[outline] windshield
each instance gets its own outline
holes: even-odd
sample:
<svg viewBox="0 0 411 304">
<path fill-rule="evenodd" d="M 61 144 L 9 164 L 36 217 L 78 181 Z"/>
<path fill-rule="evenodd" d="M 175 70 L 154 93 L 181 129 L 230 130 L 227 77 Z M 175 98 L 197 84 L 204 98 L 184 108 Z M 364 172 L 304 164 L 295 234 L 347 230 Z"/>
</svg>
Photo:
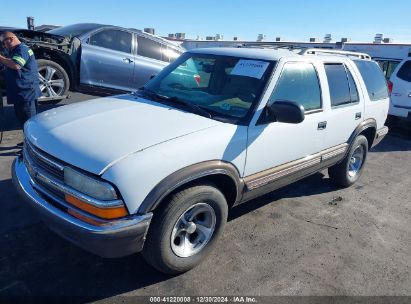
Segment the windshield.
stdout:
<svg viewBox="0 0 411 304">
<path fill-rule="evenodd" d="M 273 62 L 269 61 L 217 55 L 185 53 L 171 65 L 167 67 L 156 77 L 146 84 L 144 90 L 177 104 L 189 104 L 208 112 L 212 118 L 223 117 L 233 119 L 237 121 L 243 119 L 250 113 L 257 102 L 272 70 Z"/>
<path fill-rule="evenodd" d="M 75 37 L 82 35 L 82 34 L 97 28 L 101 27 L 102 26 L 98 24 L 75 24 L 71 25 L 65 26 L 48 31 L 47 33 L 58 35 L 70 38 Z"/>
</svg>

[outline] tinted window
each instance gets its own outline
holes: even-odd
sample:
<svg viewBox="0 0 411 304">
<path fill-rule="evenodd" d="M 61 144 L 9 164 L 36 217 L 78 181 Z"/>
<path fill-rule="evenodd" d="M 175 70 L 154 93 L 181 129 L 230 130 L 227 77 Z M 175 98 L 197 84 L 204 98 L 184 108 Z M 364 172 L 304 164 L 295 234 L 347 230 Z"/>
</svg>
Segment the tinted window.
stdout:
<svg viewBox="0 0 411 304">
<path fill-rule="evenodd" d="M 325 64 L 325 69 L 327 77 L 329 87 L 331 103 L 332 106 L 338 106 L 343 104 L 347 104 L 351 103 L 351 95 L 345 66 L 342 64 Z"/>
<path fill-rule="evenodd" d="M 164 69 L 154 78 L 145 85 L 146 90 L 141 90 L 142 95 L 147 90 L 157 93 L 160 99 L 178 107 L 182 105 L 175 101 L 177 99 L 199 107 L 212 114 L 213 118 L 233 119 L 237 121 L 246 117 L 252 110 L 269 78 L 273 63 L 267 61 L 253 60 L 236 57 L 185 53 Z"/>
<path fill-rule="evenodd" d="M 304 63 L 286 63 L 270 99 L 271 101 L 281 100 L 285 100 L 297 102 L 303 105 L 305 110 L 308 111 L 322 108 L 321 107 L 321 94 L 320 87 L 316 71 L 312 64 Z"/>
<path fill-rule="evenodd" d="M 351 102 L 358 102 L 359 100 L 358 92 L 357 87 L 354 80 L 352 75 L 350 71 L 346 68 L 346 70 L 348 77 L 350 92 Z"/>
<path fill-rule="evenodd" d="M 358 68 L 365 83 L 368 93 L 370 100 L 374 101 L 383 99 L 388 98 L 388 93 L 387 84 L 383 73 L 381 69 L 378 64 L 372 61 L 366 61 L 354 60 L 354 61 Z"/>
<path fill-rule="evenodd" d="M 127 53 L 131 53 L 131 41 L 132 37 L 131 33 L 126 32 L 117 30 L 104 30 L 91 36 L 89 43 L 93 45 L 109 49 Z"/>
<path fill-rule="evenodd" d="M 163 60 L 162 55 L 162 45 L 159 43 L 150 39 L 141 36 L 137 36 L 138 44 L 138 48 L 137 53 L 142 56 L 150 58 L 159 60 Z"/>
<path fill-rule="evenodd" d="M 397 77 L 401 79 L 406 81 L 411 82 L 411 61 L 406 61 L 401 67 L 398 72 L 397 75 Z"/>
</svg>

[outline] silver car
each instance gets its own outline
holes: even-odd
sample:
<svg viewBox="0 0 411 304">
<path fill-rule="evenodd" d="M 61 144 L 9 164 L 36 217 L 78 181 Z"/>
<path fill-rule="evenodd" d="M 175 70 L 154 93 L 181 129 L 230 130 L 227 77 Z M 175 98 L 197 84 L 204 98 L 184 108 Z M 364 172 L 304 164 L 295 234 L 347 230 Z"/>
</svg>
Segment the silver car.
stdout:
<svg viewBox="0 0 411 304">
<path fill-rule="evenodd" d="M 45 33 L 41 32 L 24 30 L 16 30 L 15 33 L 34 51 L 39 67 L 39 74 L 43 96 L 40 100 L 59 100 L 65 97 L 69 89 L 82 91 L 86 90 L 123 91 L 133 91 L 144 85 L 150 78 L 183 53 L 184 49 L 173 43 L 160 37 L 137 30 L 108 25 L 83 23 L 71 25 L 58 28 Z"/>
</svg>

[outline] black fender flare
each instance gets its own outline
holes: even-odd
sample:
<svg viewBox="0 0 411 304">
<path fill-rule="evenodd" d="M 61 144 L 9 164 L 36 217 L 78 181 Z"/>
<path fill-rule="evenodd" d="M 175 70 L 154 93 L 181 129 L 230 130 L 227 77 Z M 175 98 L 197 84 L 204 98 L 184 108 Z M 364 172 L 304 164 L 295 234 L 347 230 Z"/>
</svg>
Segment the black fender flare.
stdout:
<svg viewBox="0 0 411 304">
<path fill-rule="evenodd" d="M 149 193 L 143 201 L 138 210 L 137 214 L 143 214 L 150 212 L 158 206 L 162 201 L 166 197 L 176 189 L 189 183 L 204 177 L 216 175 L 224 175 L 230 178 L 236 184 L 236 197 L 235 202 L 237 202 L 241 199 L 244 187 L 244 183 L 236 167 L 231 163 L 220 160 L 213 160 L 199 163 L 185 167 L 171 174 L 158 183 Z"/>
<path fill-rule="evenodd" d="M 364 131 L 369 128 L 374 128 L 376 132 L 377 128 L 377 124 L 375 119 L 371 118 L 370 118 L 361 122 L 352 133 L 349 138 L 347 142 L 349 146 L 344 157 L 348 154 L 356 137 Z M 370 147 L 368 148 L 371 148 L 371 144 Z"/>
</svg>

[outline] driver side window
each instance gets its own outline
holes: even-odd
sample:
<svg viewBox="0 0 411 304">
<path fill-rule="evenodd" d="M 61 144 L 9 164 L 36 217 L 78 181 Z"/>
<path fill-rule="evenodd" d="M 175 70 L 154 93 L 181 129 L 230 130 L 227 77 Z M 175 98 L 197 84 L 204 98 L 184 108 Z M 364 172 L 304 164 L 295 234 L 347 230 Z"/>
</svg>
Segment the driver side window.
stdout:
<svg viewBox="0 0 411 304">
<path fill-rule="evenodd" d="M 303 105 L 306 112 L 321 109 L 322 107 L 320 86 L 316 71 L 313 65 L 309 63 L 297 62 L 293 62 L 291 63 L 286 63 L 284 66 L 275 88 L 270 98 L 270 102 L 274 102 L 277 100 L 284 100 L 297 102 Z"/>
</svg>

